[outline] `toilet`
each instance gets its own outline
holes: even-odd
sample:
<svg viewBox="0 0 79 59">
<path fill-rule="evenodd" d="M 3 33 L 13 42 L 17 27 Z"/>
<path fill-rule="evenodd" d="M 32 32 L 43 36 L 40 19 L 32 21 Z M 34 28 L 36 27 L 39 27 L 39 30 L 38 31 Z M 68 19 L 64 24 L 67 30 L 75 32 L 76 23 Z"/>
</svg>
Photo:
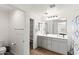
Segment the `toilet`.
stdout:
<svg viewBox="0 0 79 59">
<path fill-rule="evenodd" d="M 3 45 L 3 41 L 0 41 L 0 55 L 4 55 L 4 54 L 6 51 L 6 47 L 1 46 Z"/>
</svg>

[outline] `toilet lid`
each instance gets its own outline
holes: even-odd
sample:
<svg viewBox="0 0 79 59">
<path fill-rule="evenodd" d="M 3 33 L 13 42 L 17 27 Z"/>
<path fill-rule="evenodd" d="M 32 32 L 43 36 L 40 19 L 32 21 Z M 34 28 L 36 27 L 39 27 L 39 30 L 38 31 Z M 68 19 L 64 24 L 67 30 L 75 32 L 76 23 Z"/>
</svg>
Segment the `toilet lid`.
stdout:
<svg viewBox="0 0 79 59">
<path fill-rule="evenodd" d="M 0 51 L 6 50 L 6 48 L 4 47 L 0 47 Z"/>
</svg>

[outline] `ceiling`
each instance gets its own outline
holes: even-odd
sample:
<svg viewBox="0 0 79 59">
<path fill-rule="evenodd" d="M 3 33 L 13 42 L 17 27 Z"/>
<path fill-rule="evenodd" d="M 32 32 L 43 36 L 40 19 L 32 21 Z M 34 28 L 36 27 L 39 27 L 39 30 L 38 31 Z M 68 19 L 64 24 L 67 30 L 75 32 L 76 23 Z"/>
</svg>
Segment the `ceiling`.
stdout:
<svg viewBox="0 0 79 59">
<path fill-rule="evenodd" d="M 46 10 L 49 6 L 48 4 L 14 4 L 16 5 L 12 5 L 14 6 L 21 9 L 25 11 L 36 12 L 42 12 Z"/>
<path fill-rule="evenodd" d="M 19 8 L 20 9 L 28 12 L 33 12 L 33 13 L 45 13 L 50 8 L 50 4 L 12 4 L 12 5 L 8 5 L 8 4 L 0 4 L 0 10 L 4 10 L 4 11 L 12 11 L 13 9 L 16 9 L 14 7 Z M 67 9 L 73 9 L 74 10 L 77 9 L 77 7 L 79 7 L 79 4 L 56 4 L 56 6 L 55 7 L 59 9 L 62 10 L 62 9 L 66 9 L 67 10 Z M 75 8 L 73 9 L 73 7 Z M 13 7 L 13 6 L 15 6 Z M 51 4 L 52 5 L 52 4 Z M 52 8 L 53 9 L 53 8 Z"/>
<path fill-rule="evenodd" d="M 21 9 L 25 11 L 29 11 L 30 9 L 30 11 L 39 12 L 45 11 L 51 7 L 49 6 L 54 4 L 13 4 L 13 6 L 14 6 Z M 57 7 L 59 9 L 65 9 L 70 8 L 68 9 L 74 8 L 74 9 L 78 7 L 79 7 L 79 4 L 55 4 L 56 6 L 54 7 Z"/>
<path fill-rule="evenodd" d="M 58 14 L 59 16 L 62 12 L 64 15 L 64 11 L 66 13 L 67 11 L 67 15 L 69 11 L 70 13 L 72 10 L 76 10 L 74 11 L 79 10 L 78 6 L 79 8 L 79 4 L 55 4 L 55 7 L 51 8 L 50 9 L 50 4 L 9 4 L 11 5 L 5 4 L 0 4 L 0 10 L 4 11 L 8 11 L 9 12 L 14 10 L 15 9 L 19 9 L 25 11 L 33 16 L 35 14 L 39 16 L 41 15 L 41 16 L 46 14 L 47 13 L 48 13 L 47 16 L 56 15 Z M 51 5 L 52 5 L 52 4 L 51 3 Z M 61 14 L 61 16 L 62 16 L 62 15 Z"/>
<path fill-rule="evenodd" d="M 0 11 L 4 11 L 9 12 L 14 10 L 14 8 L 6 4 L 0 4 Z"/>
</svg>

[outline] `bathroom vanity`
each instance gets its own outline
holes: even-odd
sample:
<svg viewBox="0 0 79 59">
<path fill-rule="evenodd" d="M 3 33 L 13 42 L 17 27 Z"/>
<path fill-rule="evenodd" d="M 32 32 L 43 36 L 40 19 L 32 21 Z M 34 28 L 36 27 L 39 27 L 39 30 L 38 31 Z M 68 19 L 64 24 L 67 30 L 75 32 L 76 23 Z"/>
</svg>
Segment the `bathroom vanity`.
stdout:
<svg viewBox="0 0 79 59">
<path fill-rule="evenodd" d="M 51 35 L 53 36 L 49 35 L 37 35 L 37 43 L 38 47 L 41 47 L 47 49 L 51 51 L 53 51 L 58 53 L 67 55 L 68 49 L 67 40 L 69 39 L 65 38 L 61 38 L 56 36 Z"/>
<path fill-rule="evenodd" d="M 41 25 L 38 28 L 40 27 L 40 30 L 38 31 L 38 33 L 37 33 L 37 47 L 41 47 L 50 50 L 50 51 L 53 51 L 61 54 L 65 54 L 66 55 L 70 48 L 69 49 L 70 45 L 69 45 L 68 37 L 67 36 L 68 33 L 67 33 L 67 20 L 66 17 L 60 17 L 61 18 L 55 19 L 53 18 L 53 19 L 47 20 L 45 21 L 45 23 Z M 45 24 L 45 25 L 44 25 Z"/>
</svg>

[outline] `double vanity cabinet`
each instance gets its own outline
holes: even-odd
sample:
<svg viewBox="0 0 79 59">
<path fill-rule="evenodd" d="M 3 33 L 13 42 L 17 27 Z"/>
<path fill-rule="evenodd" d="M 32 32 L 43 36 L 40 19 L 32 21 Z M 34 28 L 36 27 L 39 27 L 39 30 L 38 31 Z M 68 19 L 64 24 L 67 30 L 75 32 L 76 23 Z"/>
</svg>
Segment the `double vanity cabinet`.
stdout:
<svg viewBox="0 0 79 59">
<path fill-rule="evenodd" d="M 57 52 L 58 53 L 67 55 L 68 50 L 67 46 L 68 47 L 67 43 L 67 39 L 54 37 L 44 36 L 42 36 L 38 35 L 37 38 L 37 46 L 40 47 L 47 49 L 51 51 Z"/>
</svg>

